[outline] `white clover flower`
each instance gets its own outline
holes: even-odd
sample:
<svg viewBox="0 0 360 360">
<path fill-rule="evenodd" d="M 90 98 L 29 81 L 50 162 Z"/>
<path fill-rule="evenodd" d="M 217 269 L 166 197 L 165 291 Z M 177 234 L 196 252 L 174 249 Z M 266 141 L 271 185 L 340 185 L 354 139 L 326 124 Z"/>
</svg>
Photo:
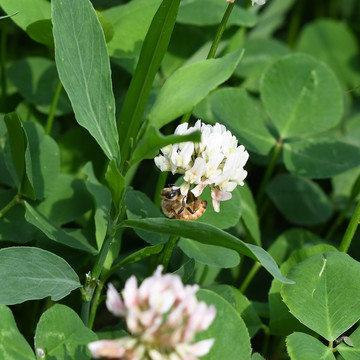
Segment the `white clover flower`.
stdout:
<svg viewBox="0 0 360 360">
<path fill-rule="evenodd" d="M 104 357 L 108 359 L 145 360 L 195 360 L 209 352 L 215 340 L 211 339 L 194 342 L 196 333 L 207 329 L 215 319 L 216 313 L 215 307 L 197 300 L 196 293 L 199 289 L 199 285 L 184 285 L 178 275 L 168 274 L 162 275 L 163 268 L 160 264 L 151 277 L 145 279 L 139 287 L 135 276 L 130 277 L 126 282 L 122 295 L 123 301 L 111 283 L 108 288 L 106 306 L 115 316 L 125 316 L 127 327 L 132 335 L 114 340 L 102 340 L 89 343 L 88 346 L 94 358 Z"/>
<path fill-rule="evenodd" d="M 259 5 L 264 5 L 266 1 L 264 0 L 252 0 L 252 5 L 253 7 L 255 3 Z"/>
<path fill-rule="evenodd" d="M 213 207 L 216 212 L 220 212 L 220 201 L 225 201 L 231 199 L 231 192 L 239 185 L 243 186 L 247 173 L 244 169 L 244 167 L 249 157 L 248 153 L 243 145 L 238 146 L 238 141 L 225 126 L 217 123 L 214 126 L 203 123 L 199 119 L 193 127 L 188 127 L 188 123 L 183 123 L 176 128 L 175 134 L 188 134 L 197 130 L 201 130 L 201 142 L 197 143 L 187 142 L 167 146 L 161 149 L 161 154 L 154 159 L 156 165 L 162 171 L 170 171 L 174 174 L 184 174 L 184 183 L 180 185 L 181 195 L 186 195 L 190 189 L 196 198 L 200 196 L 205 187 L 209 185 L 211 189 L 211 194 Z"/>
</svg>

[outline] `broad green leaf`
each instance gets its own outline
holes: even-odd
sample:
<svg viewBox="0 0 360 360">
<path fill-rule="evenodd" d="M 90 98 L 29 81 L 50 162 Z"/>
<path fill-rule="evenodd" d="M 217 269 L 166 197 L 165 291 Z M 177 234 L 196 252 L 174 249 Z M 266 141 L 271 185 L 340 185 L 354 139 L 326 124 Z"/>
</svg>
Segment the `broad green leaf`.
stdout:
<svg viewBox="0 0 360 360">
<path fill-rule="evenodd" d="M 330 218 L 333 211 L 332 204 L 325 193 L 318 184 L 308 179 L 289 174 L 281 174 L 272 179 L 269 183 L 266 192 L 279 210 L 288 221 L 298 225 L 312 225 L 324 222 Z"/>
<path fill-rule="evenodd" d="M 50 19 L 51 15 L 50 7 L 50 3 L 45 0 L 34 0 L 30 1 L 26 0 L 0 0 L 0 5 L 7 14 L 18 13 L 12 17 L 12 20 L 21 28 L 26 31 L 27 26 L 39 20 Z"/>
<path fill-rule="evenodd" d="M 180 23 L 202 26 L 215 25 L 219 24 L 223 16 L 228 5 L 227 3 L 216 1 L 218 0 L 200 0 L 196 1 L 190 0 L 183 0 L 179 8 L 179 14 L 177 20 Z M 240 26 L 251 27 L 256 24 L 257 18 L 255 14 L 239 6 L 234 6 L 226 26 L 236 25 Z"/>
<path fill-rule="evenodd" d="M 212 266 L 216 266 L 222 268 L 231 268 L 236 266 L 240 263 L 240 259 L 238 254 L 236 251 L 219 246 L 210 245 L 192 241 L 191 239 L 181 238 L 177 245 L 188 257 L 193 259 L 201 263 Z"/>
<path fill-rule="evenodd" d="M 282 283 L 276 279 L 273 279 L 269 294 L 270 318 L 270 330 L 272 334 L 281 335 L 287 335 L 295 331 L 301 331 L 305 332 L 309 330 L 292 315 L 280 296 L 280 292 Z M 281 265 L 280 269 L 286 276 L 292 267 L 311 256 L 321 254 L 332 251 L 336 252 L 338 250 L 332 246 L 325 244 L 310 246 L 311 244 L 305 243 L 304 247 L 294 252 L 288 259 L 288 260 Z M 295 235 L 293 231 L 291 231 L 286 235 Z M 269 252 L 272 252 L 270 247 Z"/>
<path fill-rule="evenodd" d="M 20 244 L 24 244 L 34 240 L 38 231 L 35 227 L 27 222 L 24 217 L 25 213 L 24 207 L 18 204 L 8 212 L 1 218 L 0 223 L 0 241 L 5 241 L 14 242 Z M 15 188 L 10 190 L 0 190 L 0 209 L 6 206 L 13 199 L 16 194 Z"/>
<path fill-rule="evenodd" d="M 97 340 L 97 336 L 94 332 L 87 328 L 77 314 L 70 308 L 64 305 L 59 304 L 55 304 L 42 315 L 37 325 L 35 337 L 35 347 L 37 351 L 42 350 L 46 359 L 62 360 L 66 359 L 87 360 L 91 358 L 90 352 L 87 346 L 89 342 Z"/>
<path fill-rule="evenodd" d="M 105 186 L 98 181 L 96 177 L 91 163 L 87 163 L 83 170 L 87 177 L 85 184 L 88 191 L 92 194 L 95 204 L 95 212 L 94 216 L 95 226 L 95 235 L 98 248 L 100 250 L 106 235 L 110 216 L 110 212 L 112 200 L 110 190 Z"/>
<path fill-rule="evenodd" d="M 0 358 L 8 360 L 35 360 L 35 356 L 30 346 L 18 329 L 13 315 L 11 311 L 8 307 L 4 305 L 0 305 L 0 316 L 1 320 L 0 327 Z"/>
<path fill-rule="evenodd" d="M 360 358 L 360 329 L 359 327 L 350 335 L 349 336 L 354 346 L 353 347 L 348 345 L 344 342 L 337 346 L 338 352 L 342 355 L 345 360 L 356 360 Z"/>
<path fill-rule="evenodd" d="M 167 49 L 176 19 L 180 0 L 163 0 L 152 21 L 143 43 L 138 63 L 127 93 L 119 118 L 118 125 L 121 150 L 123 155 L 122 164 L 127 160 L 130 149 L 130 143 L 136 141 L 143 116 L 155 76 L 159 69 L 162 60 Z"/>
<path fill-rule="evenodd" d="M 286 47 L 284 43 L 272 38 L 265 38 L 249 37 L 244 44 L 245 53 L 243 59 L 235 71 L 235 74 L 240 77 L 244 78 L 242 86 L 251 91 L 259 92 L 260 82 L 260 78 L 266 67 L 276 60 L 290 53 L 290 49 Z"/>
<path fill-rule="evenodd" d="M 151 125 L 147 129 L 142 139 L 140 140 L 131 156 L 130 164 L 134 164 L 144 159 L 151 159 L 155 157 L 158 153 L 160 148 L 172 144 L 189 141 L 196 142 L 201 142 L 201 134 L 199 131 L 195 132 L 185 135 L 170 135 L 165 137 L 160 133 L 158 129 Z"/>
<path fill-rule="evenodd" d="M 58 226 L 38 210 L 31 206 L 28 202 L 24 202 L 25 208 L 26 210 L 25 217 L 28 222 L 35 226 L 40 230 L 50 239 L 63 245 L 84 251 L 88 252 L 94 255 L 97 255 L 97 250 L 90 244 L 88 239 L 89 235 L 85 236 L 80 229 L 68 229 L 62 228 Z"/>
<path fill-rule="evenodd" d="M 280 59 L 272 64 L 265 72 L 262 78 L 260 90 L 262 100 L 265 106 L 266 110 L 279 133 L 282 138 L 297 137 L 304 135 L 315 134 L 330 129 L 339 123 L 343 112 L 343 100 L 340 86 L 336 77 L 328 66 L 305 54 L 291 54 Z"/>
<path fill-rule="evenodd" d="M 11 114 L 6 114 L 4 120 L 7 128 L 9 148 L 5 148 L 5 160 L 7 168 L 11 176 L 19 191 L 31 199 L 35 199 L 35 195 L 31 167 L 31 162 L 27 135 L 22 123 L 16 113 L 9 113 Z"/>
<path fill-rule="evenodd" d="M 253 38 L 263 38 L 270 37 L 279 27 L 283 26 L 284 20 L 286 17 L 288 12 L 291 8 L 295 2 L 295 0 L 288 0 L 286 1 L 276 1 L 268 2 L 264 7 L 261 12 L 258 18 L 258 22 L 256 27 L 250 31 L 250 36 Z"/>
<path fill-rule="evenodd" d="M 54 254 L 38 248 L 28 247 L 11 247 L 0 250 L 0 271 L 3 289 L 0 294 L 0 303 L 10 305 L 17 304 L 29 300 L 41 299 L 50 296 L 53 301 L 57 301 L 65 297 L 73 290 L 81 286 L 78 276 L 65 260 Z"/>
<path fill-rule="evenodd" d="M 269 253 L 279 265 L 283 263 L 295 250 L 299 250 L 301 248 L 305 245 L 314 245 L 322 242 L 321 238 L 307 230 L 298 228 L 294 228 L 286 231 L 278 237 L 275 240 L 271 245 L 268 250 Z"/>
<path fill-rule="evenodd" d="M 220 212 L 216 213 L 213 208 L 212 203 L 211 192 L 209 187 L 206 187 L 201 195 L 201 199 L 207 201 L 207 208 L 205 212 L 197 221 L 202 223 L 206 223 L 217 227 L 221 229 L 227 229 L 231 227 L 236 225 L 239 221 L 242 214 L 242 206 L 243 202 L 240 193 L 239 186 L 232 192 L 232 198 L 229 200 L 221 202 L 220 207 Z"/>
<path fill-rule="evenodd" d="M 37 199 L 41 199 L 49 195 L 53 191 L 53 187 L 57 180 L 60 169 L 60 159 L 59 148 L 57 144 L 53 139 L 53 138 L 45 134 L 44 129 L 39 124 L 32 122 L 24 122 L 23 124 L 27 134 L 29 143 L 28 146 L 31 160 L 26 158 L 27 164 L 26 163 L 27 171 L 31 169 L 33 185 Z"/>
<path fill-rule="evenodd" d="M 287 350 L 290 356 L 291 360 L 313 360 L 317 359 L 326 360 L 335 360 L 335 357 L 331 349 L 322 343 L 317 339 L 307 334 L 299 332 L 295 332 L 287 337 L 286 344 Z"/>
<path fill-rule="evenodd" d="M 356 67 L 356 58 L 358 59 L 359 50 L 356 37 L 351 31 L 346 22 L 342 22 L 331 19 L 319 19 L 304 27 L 300 35 L 297 46 L 297 51 L 305 52 L 326 63 L 331 67 L 341 81 L 347 86 L 358 86 L 360 78 L 359 67 Z"/>
<path fill-rule="evenodd" d="M 352 116 L 346 121 L 345 130 L 344 128 L 345 135 L 344 133 L 345 140 L 355 145 L 356 145 L 360 146 L 360 115 L 359 113 Z"/>
<path fill-rule="evenodd" d="M 27 33 L 33 40 L 45 45 L 46 45 L 52 49 L 54 48 L 54 39 L 52 31 L 52 23 L 50 18 L 48 19 L 38 20 L 32 23 L 26 27 L 26 31 Z"/>
<path fill-rule="evenodd" d="M 210 97 L 211 110 L 216 121 L 223 124 L 238 138 L 239 142 L 245 146 L 248 150 L 264 155 L 268 154 L 270 150 L 274 146 L 276 142 L 275 138 L 271 135 L 267 128 L 265 123 L 256 108 L 254 103 L 247 94 L 245 90 L 238 88 L 224 88 L 213 92 Z"/>
<path fill-rule="evenodd" d="M 112 89 L 110 65 L 104 35 L 95 11 L 88 0 L 78 0 L 74 2 L 70 0 L 52 2 L 52 19 L 54 27 L 55 53 L 55 59 L 61 81 L 70 99 L 78 123 L 87 129 L 96 140 L 108 158 L 120 158 L 115 116 L 115 103 Z"/>
<path fill-rule="evenodd" d="M 314 137 L 299 141 L 284 144 L 284 162 L 287 169 L 292 173 L 301 176 L 312 178 L 328 178 L 339 174 L 360 165 L 360 147 L 349 144 L 345 142 L 330 138 Z"/>
<path fill-rule="evenodd" d="M 283 285 L 281 290 L 281 294 L 285 303 L 289 308 L 292 314 L 305 325 L 329 341 L 332 341 L 336 339 L 360 319 L 360 282 L 358 275 L 360 268 L 360 263 L 356 261 L 346 254 L 337 252 L 331 252 L 320 255 L 315 255 L 303 261 L 291 269 L 288 275 L 296 283 L 291 286 Z"/>
<path fill-rule="evenodd" d="M 148 218 L 149 219 L 133 220 L 125 220 L 121 225 L 121 226 L 141 229 L 161 233 L 188 238 L 199 242 L 205 244 L 221 246 L 238 251 L 240 253 L 250 257 L 255 260 L 259 261 L 273 276 L 284 282 L 293 282 L 282 276 L 275 262 L 269 254 L 263 249 L 254 245 L 245 243 L 234 236 L 211 225 L 195 222 L 174 219 Z"/>
<path fill-rule="evenodd" d="M 251 360 L 266 360 L 258 353 L 254 353 L 252 356 Z"/>
<path fill-rule="evenodd" d="M 256 204 L 250 189 L 246 182 L 245 185 L 237 188 L 240 194 L 241 199 L 242 213 L 241 219 L 246 229 L 250 236 L 252 242 L 256 245 L 261 246 L 261 236 L 260 232 L 259 219 Z"/>
<path fill-rule="evenodd" d="M 127 58 L 134 59 L 131 67 L 133 70 L 134 66 L 135 60 L 139 55 L 142 43 L 149 28 L 152 19 L 162 0 L 133 0 L 125 4 L 112 7 L 102 12 L 102 13 L 113 25 L 114 34 L 111 40 L 107 45 L 110 56 L 118 58 Z"/>
<path fill-rule="evenodd" d="M 173 272 L 173 274 L 176 274 L 180 276 L 181 277 L 184 284 L 188 283 L 189 281 L 192 277 L 194 273 L 195 267 L 195 261 L 194 259 L 190 259 L 184 263 L 180 268 Z"/>
<path fill-rule="evenodd" d="M 250 360 L 251 352 L 250 338 L 246 326 L 244 322 L 236 310 L 223 298 L 212 291 L 202 289 L 197 292 L 196 296 L 199 300 L 204 301 L 209 305 L 215 305 L 217 313 L 214 321 L 208 329 L 196 335 L 196 341 L 206 339 L 214 338 L 215 340 L 214 344 L 209 353 L 201 358 L 204 360 L 217 360 L 221 359 L 234 360 Z M 237 336 L 231 336 L 235 334 Z"/>
<path fill-rule="evenodd" d="M 162 215 L 160 211 L 148 197 L 143 193 L 139 191 L 129 190 L 125 196 L 126 212 L 128 219 L 136 219 L 162 217 Z M 159 234 L 142 230 L 134 229 L 138 236 L 140 237 L 148 243 L 155 245 L 161 243 L 167 243 L 169 236 L 163 234 Z"/>
<path fill-rule="evenodd" d="M 53 100 L 59 83 L 59 79 L 54 61 L 45 58 L 35 57 L 28 57 L 17 61 L 11 64 L 6 73 L 9 80 L 17 89 L 20 94 L 30 103 L 36 106 L 37 109 L 43 113 L 48 114 L 52 105 Z M 70 113 L 72 110 L 69 100 L 63 89 L 60 94 L 59 101 L 55 110 L 55 115 L 62 115 Z"/>
<path fill-rule="evenodd" d="M 244 321 L 248 329 L 250 337 L 252 338 L 262 326 L 262 323 L 255 309 L 248 299 L 237 289 L 235 287 L 227 285 L 215 285 L 208 288 L 220 295 L 230 303 L 238 312 Z"/>
<path fill-rule="evenodd" d="M 36 210 L 38 211 L 48 218 L 57 225 L 62 225 L 70 222 L 75 221 L 88 211 L 92 209 L 93 205 L 91 196 L 86 188 L 85 183 L 82 179 L 75 178 L 67 174 L 63 174 L 61 173 L 53 184 L 52 192 L 46 197 L 46 199 L 36 206 Z"/>
<path fill-rule="evenodd" d="M 181 68 L 168 78 L 161 90 L 153 106 L 149 115 L 150 123 L 159 128 L 160 128 L 176 118 L 192 110 L 194 106 L 204 99 L 207 94 L 229 78 L 240 61 L 243 55 L 243 49 L 229 54 L 221 58 L 204 60 Z M 196 79 L 196 86 L 194 86 L 194 79 Z"/>
</svg>

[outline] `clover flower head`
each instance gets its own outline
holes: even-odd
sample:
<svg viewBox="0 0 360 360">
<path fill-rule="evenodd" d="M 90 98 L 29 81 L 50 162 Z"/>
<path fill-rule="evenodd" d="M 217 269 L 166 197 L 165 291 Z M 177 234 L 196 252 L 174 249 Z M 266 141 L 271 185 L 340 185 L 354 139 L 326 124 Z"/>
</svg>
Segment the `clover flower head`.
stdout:
<svg viewBox="0 0 360 360">
<path fill-rule="evenodd" d="M 265 4 L 266 0 L 252 0 L 252 6 L 254 6 L 254 4 L 263 5 Z"/>
<path fill-rule="evenodd" d="M 186 195 L 190 189 L 196 197 L 200 196 L 205 187 L 209 185 L 211 189 L 212 204 L 216 212 L 220 212 L 220 202 L 228 200 L 232 197 L 231 192 L 235 189 L 237 185 L 243 185 L 248 172 L 243 169 L 249 157 L 248 153 L 243 145 L 239 145 L 237 140 L 225 126 L 217 123 L 214 126 L 203 123 L 199 119 L 193 127 L 188 127 L 188 123 L 183 123 L 176 128 L 175 134 L 187 134 L 199 130 L 201 131 L 201 142 L 197 143 L 187 142 L 167 146 L 161 149 L 161 154 L 154 159 L 156 165 L 162 171 L 170 171 L 174 174 L 180 174 L 184 175 L 184 182 L 180 187 L 182 195 Z"/>
<path fill-rule="evenodd" d="M 108 359 L 137 360 L 195 360 L 208 353 L 214 343 L 214 339 L 210 339 L 194 342 L 196 333 L 207 329 L 216 317 L 216 308 L 212 305 L 208 306 L 205 302 L 198 301 L 195 294 L 199 289 L 198 285 L 184 285 L 178 275 L 168 274 L 162 275 L 163 268 L 160 264 L 151 277 L 146 278 L 139 287 L 135 276 L 130 277 L 126 282 L 122 293 L 123 300 L 111 284 L 108 288 L 106 304 L 110 312 L 117 316 L 125 316 L 127 327 L 131 335 L 114 340 L 102 340 L 89 343 L 88 346 L 94 358 L 104 357 Z"/>
</svg>

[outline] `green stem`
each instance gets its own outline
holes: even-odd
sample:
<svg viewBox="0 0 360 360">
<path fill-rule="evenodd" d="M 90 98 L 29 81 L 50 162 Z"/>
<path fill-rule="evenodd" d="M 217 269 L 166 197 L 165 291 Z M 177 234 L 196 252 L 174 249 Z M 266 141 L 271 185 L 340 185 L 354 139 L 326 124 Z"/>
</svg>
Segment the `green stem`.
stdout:
<svg viewBox="0 0 360 360">
<path fill-rule="evenodd" d="M 266 356 L 267 352 L 268 352 L 270 336 L 270 331 L 268 326 L 264 325 L 263 324 L 262 328 L 265 337 L 263 342 L 262 351 L 262 355 L 265 356 Z"/>
<path fill-rule="evenodd" d="M 278 158 L 281 152 L 283 144 L 282 143 L 282 138 L 280 138 L 276 144 L 273 152 L 272 157 L 266 171 L 261 183 L 259 189 L 256 199 L 256 203 L 258 208 L 260 208 L 260 205 L 262 200 L 265 193 L 266 188 L 273 172 Z"/>
<path fill-rule="evenodd" d="M 164 270 L 162 271 L 166 272 L 168 267 L 173 250 L 176 244 L 179 239 L 179 236 L 171 236 L 161 252 L 157 257 L 157 262 L 156 267 L 158 264 L 162 264 L 164 266 Z"/>
<path fill-rule="evenodd" d="M 220 43 L 223 34 L 225 30 L 226 26 L 227 23 L 232 10 L 235 5 L 235 3 L 230 3 L 227 8 L 219 25 L 213 41 L 211 47 L 207 56 L 207 59 L 210 59 L 215 58 L 216 52 Z M 183 115 L 181 122 L 182 123 L 188 122 L 192 114 L 192 109 L 191 111 Z"/>
<path fill-rule="evenodd" d="M 199 282 L 200 285 L 203 285 L 206 279 L 209 272 L 209 267 L 208 265 L 204 265 Z"/>
<path fill-rule="evenodd" d="M 216 52 L 220 43 L 221 39 L 226 27 L 226 25 L 230 16 L 232 10 L 235 5 L 235 2 L 229 4 L 225 12 L 217 30 L 217 32 L 213 41 L 207 57 L 207 59 L 215 58 Z"/>
<path fill-rule="evenodd" d="M 155 205 L 156 205 L 159 209 L 161 205 L 161 196 L 160 198 L 161 191 L 165 186 L 168 173 L 165 171 L 166 172 L 161 172 L 158 178 L 157 185 L 156 183 L 155 193 L 153 201 Z"/>
<path fill-rule="evenodd" d="M 48 135 L 50 135 L 53 124 L 54 119 L 55 115 L 55 111 L 57 107 L 59 100 L 60 95 L 62 88 L 62 83 L 59 81 L 54 95 L 50 110 L 47 120 L 45 129 L 45 133 Z"/>
<path fill-rule="evenodd" d="M 81 318 L 85 326 L 89 326 L 89 314 L 90 306 L 91 302 L 89 301 L 84 301 L 82 302 L 81 311 Z"/>
<path fill-rule="evenodd" d="M 100 280 L 95 291 L 92 301 L 88 323 L 88 326 L 91 330 L 93 327 L 97 310 L 98 307 L 100 303 L 100 299 L 101 293 L 105 283 L 104 281 Z"/>
<path fill-rule="evenodd" d="M 21 202 L 19 193 L 18 195 L 17 193 L 8 204 L 3 207 L 0 211 L 0 219 L 8 212 L 17 204 Z"/>
<path fill-rule="evenodd" d="M 359 201 L 352 217 L 341 242 L 339 247 L 339 251 L 347 253 L 353 239 L 353 237 L 358 226 L 360 219 L 360 201 Z"/>
<path fill-rule="evenodd" d="M 260 269 L 261 268 L 261 264 L 258 262 L 256 262 L 248 273 L 246 277 L 241 285 L 239 289 L 241 293 L 244 293 L 248 287 L 252 280 L 256 274 Z"/>
</svg>

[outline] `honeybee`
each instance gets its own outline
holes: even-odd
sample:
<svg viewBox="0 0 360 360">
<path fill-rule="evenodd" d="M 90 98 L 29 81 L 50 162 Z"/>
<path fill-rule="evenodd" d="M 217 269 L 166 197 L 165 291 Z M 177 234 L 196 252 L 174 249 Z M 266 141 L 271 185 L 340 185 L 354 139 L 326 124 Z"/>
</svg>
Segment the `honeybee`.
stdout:
<svg viewBox="0 0 360 360">
<path fill-rule="evenodd" d="M 207 207 L 207 201 L 201 200 L 195 196 L 189 191 L 187 195 L 182 195 L 180 189 L 173 187 L 167 187 L 162 190 L 161 193 L 162 200 L 161 203 L 162 210 L 165 216 L 169 218 L 173 218 L 192 221 L 200 217 L 205 211 Z M 188 202 L 188 199 L 191 197 L 193 198 Z"/>
</svg>

